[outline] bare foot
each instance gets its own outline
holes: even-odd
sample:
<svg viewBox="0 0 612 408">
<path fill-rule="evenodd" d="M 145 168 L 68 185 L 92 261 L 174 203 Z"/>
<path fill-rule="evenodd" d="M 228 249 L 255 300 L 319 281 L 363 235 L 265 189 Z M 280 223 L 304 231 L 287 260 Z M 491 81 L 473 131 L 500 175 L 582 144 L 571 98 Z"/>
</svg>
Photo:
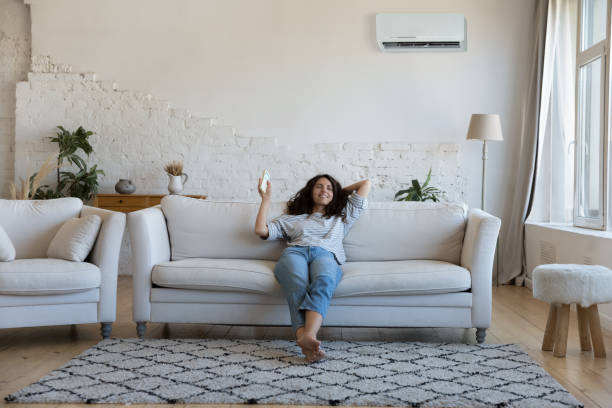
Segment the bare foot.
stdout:
<svg viewBox="0 0 612 408">
<path fill-rule="evenodd" d="M 297 343 L 301 348 L 303 353 L 306 357 L 309 362 L 315 362 L 320 360 L 325 357 L 324 353 L 320 348 L 321 342 L 312 335 L 308 333 L 304 333 L 297 339 Z"/>
<path fill-rule="evenodd" d="M 324 352 L 320 347 L 319 350 L 313 355 L 314 359 L 310 362 L 314 362 L 319 361 L 325 358 L 325 356 L 326 356 Z"/>
</svg>

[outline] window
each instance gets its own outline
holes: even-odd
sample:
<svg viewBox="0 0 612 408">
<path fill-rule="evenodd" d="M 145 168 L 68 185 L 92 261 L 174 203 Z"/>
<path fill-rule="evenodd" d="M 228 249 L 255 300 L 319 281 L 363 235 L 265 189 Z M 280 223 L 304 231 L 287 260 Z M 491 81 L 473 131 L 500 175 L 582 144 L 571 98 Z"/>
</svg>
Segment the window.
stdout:
<svg viewBox="0 0 612 408">
<path fill-rule="evenodd" d="M 574 202 L 574 224 L 578 226 L 605 230 L 608 223 L 608 175 L 610 170 L 608 149 L 609 121 L 609 91 L 608 79 L 610 74 L 610 10 L 612 0 L 580 0 L 578 11 L 578 45 L 576 59 L 576 170 Z"/>
</svg>

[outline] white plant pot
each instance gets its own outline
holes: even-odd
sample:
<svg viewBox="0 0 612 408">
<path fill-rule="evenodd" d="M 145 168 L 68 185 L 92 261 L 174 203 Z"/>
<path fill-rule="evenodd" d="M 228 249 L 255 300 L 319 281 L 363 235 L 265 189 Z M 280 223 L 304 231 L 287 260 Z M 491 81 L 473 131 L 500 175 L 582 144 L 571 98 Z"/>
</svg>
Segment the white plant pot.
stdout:
<svg viewBox="0 0 612 408">
<path fill-rule="evenodd" d="M 169 175 L 169 180 L 168 189 L 170 194 L 180 194 L 183 190 L 184 184 L 187 182 L 188 178 L 187 174 L 183 173 L 183 174 L 177 176 Z"/>
</svg>

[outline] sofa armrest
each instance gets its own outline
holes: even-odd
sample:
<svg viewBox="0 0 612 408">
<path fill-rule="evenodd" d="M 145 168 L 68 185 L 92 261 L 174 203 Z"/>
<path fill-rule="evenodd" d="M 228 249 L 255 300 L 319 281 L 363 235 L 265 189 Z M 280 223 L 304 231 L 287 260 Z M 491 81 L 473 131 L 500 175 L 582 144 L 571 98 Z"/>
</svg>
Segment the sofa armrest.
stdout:
<svg viewBox="0 0 612 408">
<path fill-rule="evenodd" d="M 501 224 L 500 219 L 478 209 L 471 209 L 468 214 L 468 220 L 461 255 L 461 265 L 470 271 L 472 283 L 472 326 L 478 328 L 489 328 L 491 319 L 492 297 L 492 271 L 497 239 Z"/>
<path fill-rule="evenodd" d="M 150 296 L 152 284 L 151 279 L 152 268 L 158 263 L 170 260 L 170 245 L 166 221 L 160 206 L 156 206 L 133 212 L 128 214 L 128 224 L 132 248 L 133 300 L 133 319 L 137 322 L 146 322 L 150 320 Z"/>
<path fill-rule="evenodd" d="M 101 272 L 100 297 L 98 305 L 98 318 L 100 322 L 114 322 L 116 318 L 117 280 L 119 257 L 122 241 L 126 223 L 126 214 L 84 205 L 81 211 L 81 216 L 94 215 L 100 216 L 102 220 L 102 224 L 93 248 L 88 258 L 88 261 L 98 266 Z"/>
</svg>

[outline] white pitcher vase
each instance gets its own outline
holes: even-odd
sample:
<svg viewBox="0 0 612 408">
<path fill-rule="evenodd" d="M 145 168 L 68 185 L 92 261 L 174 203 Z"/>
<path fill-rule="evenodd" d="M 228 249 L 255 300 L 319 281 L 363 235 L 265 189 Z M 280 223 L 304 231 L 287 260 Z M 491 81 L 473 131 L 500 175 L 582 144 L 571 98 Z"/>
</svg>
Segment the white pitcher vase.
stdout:
<svg viewBox="0 0 612 408">
<path fill-rule="evenodd" d="M 183 173 L 180 175 L 175 176 L 173 175 L 169 175 L 169 180 L 168 189 L 171 195 L 172 194 L 180 194 L 183 190 L 184 184 L 187 182 L 188 178 L 187 174 Z"/>
</svg>

